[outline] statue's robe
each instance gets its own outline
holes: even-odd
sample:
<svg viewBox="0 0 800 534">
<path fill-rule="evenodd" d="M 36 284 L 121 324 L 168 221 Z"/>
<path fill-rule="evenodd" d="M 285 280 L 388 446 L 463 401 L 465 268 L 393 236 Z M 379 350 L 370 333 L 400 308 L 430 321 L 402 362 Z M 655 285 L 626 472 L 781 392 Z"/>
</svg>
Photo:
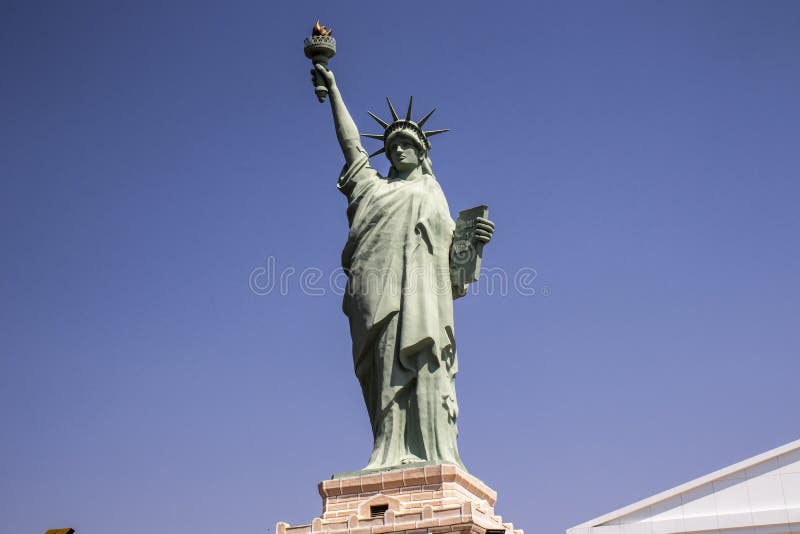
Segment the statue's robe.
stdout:
<svg viewBox="0 0 800 534">
<path fill-rule="evenodd" d="M 455 464 L 463 467 L 456 445 L 458 410 L 454 384 L 457 368 L 453 323 L 453 304 L 449 268 L 449 255 L 454 226 L 444 194 L 433 175 L 425 174 L 410 180 L 383 178 L 370 165 L 365 153 L 354 164 L 344 167 L 337 188 L 348 197 L 349 236 L 342 254 L 342 264 L 349 277 L 342 307 L 350 322 L 355 373 L 361 385 L 374 435 L 373 451 L 367 468 L 385 467 L 420 461 Z"/>
</svg>

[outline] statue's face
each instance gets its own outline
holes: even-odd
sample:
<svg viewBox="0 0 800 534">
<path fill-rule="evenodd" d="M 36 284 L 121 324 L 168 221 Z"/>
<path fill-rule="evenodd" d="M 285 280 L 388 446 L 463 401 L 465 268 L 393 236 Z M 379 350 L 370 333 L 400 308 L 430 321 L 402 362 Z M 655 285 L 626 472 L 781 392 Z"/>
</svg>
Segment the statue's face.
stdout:
<svg viewBox="0 0 800 534">
<path fill-rule="evenodd" d="M 409 138 L 402 136 L 398 136 L 392 140 L 388 148 L 389 155 L 395 168 L 400 171 L 411 170 L 420 165 L 421 161 L 421 155 L 415 144 Z"/>
</svg>

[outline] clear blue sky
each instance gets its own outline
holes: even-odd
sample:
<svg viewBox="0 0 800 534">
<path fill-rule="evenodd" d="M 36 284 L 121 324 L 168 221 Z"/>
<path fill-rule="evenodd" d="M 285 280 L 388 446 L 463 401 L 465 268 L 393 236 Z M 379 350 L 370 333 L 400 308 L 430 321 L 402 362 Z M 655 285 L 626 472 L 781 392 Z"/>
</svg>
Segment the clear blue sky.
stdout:
<svg viewBox="0 0 800 534">
<path fill-rule="evenodd" d="M 498 513 L 529 532 L 549 534 L 799 437 L 797 380 L 800 369 L 800 98 L 800 4 L 793 2 L 297 2 L 5 2 L 0 7 L 0 410 L 0 518 L 3 532 L 24 533 L 72 525 L 81 534 L 267 533 L 277 521 L 304 524 L 320 513 L 317 481 L 365 465 L 372 445 L 368 421 L 352 369 L 347 323 L 334 290 L 317 297 L 301 290 L 296 274 L 286 290 L 259 296 L 249 288 L 250 273 L 274 258 L 277 270 L 319 268 L 326 277 L 336 269 L 346 236 L 345 199 L 333 186 L 342 162 L 327 106 L 316 103 L 301 43 L 316 18 L 333 27 L 340 51 L 331 64 L 361 131 L 377 132 L 366 110 L 386 116 L 386 94 L 401 108 L 413 93 L 419 114 L 438 107 L 428 126 L 454 130 L 433 140 L 433 167 L 454 212 L 485 202 L 498 228 L 483 265 L 510 273 L 534 268 L 533 297 L 516 292 L 470 295 L 455 304 L 459 356 L 460 450 L 468 469 L 499 492 Z"/>
</svg>

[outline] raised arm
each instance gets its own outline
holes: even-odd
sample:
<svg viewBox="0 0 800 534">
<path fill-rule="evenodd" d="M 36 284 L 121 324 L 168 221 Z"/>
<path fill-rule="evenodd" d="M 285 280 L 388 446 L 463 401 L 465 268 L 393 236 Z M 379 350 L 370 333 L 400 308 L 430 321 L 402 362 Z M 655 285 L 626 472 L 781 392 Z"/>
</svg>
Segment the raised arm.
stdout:
<svg viewBox="0 0 800 534">
<path fill-rule="evenodd" d="M 331 105 L 337 138 L 341 147 L 347 165 L 351 165 L 357 158 L 363 154 L 363 149 L 360 143 L 360 138 L 358 130 L 342 98 L 334 77 L 333 72 L 320 64 L 315 64 L 316 71 L 320 73 L 324 79 L 329 92 L 329 100 Z"/>
</svg>

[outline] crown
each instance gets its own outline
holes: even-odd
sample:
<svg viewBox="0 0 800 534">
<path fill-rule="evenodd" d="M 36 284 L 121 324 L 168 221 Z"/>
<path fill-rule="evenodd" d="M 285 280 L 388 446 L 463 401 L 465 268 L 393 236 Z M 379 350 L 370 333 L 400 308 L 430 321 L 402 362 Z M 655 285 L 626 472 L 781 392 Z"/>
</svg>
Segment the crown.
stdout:
<svg viewBox="0 0 800 534">
<path fill-rule="evenodd" d="M 380 118 L 371 112 L 367 113 L 384 128 L 384 134 L 362 134 L 362 136 L 378 140 L 383 141 L 384 146 L 370 155 L 372 157 L 387 151 L 390 139 L 396 135 L 401 134 L 405 135 L 414 140 L 420 149 L 427 153 L 432 148 L 428 138 L 434 135 L 450 131 L 449 129 L 445 129 L 425 131 L 422 128 L 425 123 L 436 110 L 436 107 L 417 122 L 412 120 L 412 116 L 413 96 L 409 100 L 408 109 L 404 119 L 400 119 L 388 97 L 386 98 L 393 122 L 390 124 Z"/>
</svg>

